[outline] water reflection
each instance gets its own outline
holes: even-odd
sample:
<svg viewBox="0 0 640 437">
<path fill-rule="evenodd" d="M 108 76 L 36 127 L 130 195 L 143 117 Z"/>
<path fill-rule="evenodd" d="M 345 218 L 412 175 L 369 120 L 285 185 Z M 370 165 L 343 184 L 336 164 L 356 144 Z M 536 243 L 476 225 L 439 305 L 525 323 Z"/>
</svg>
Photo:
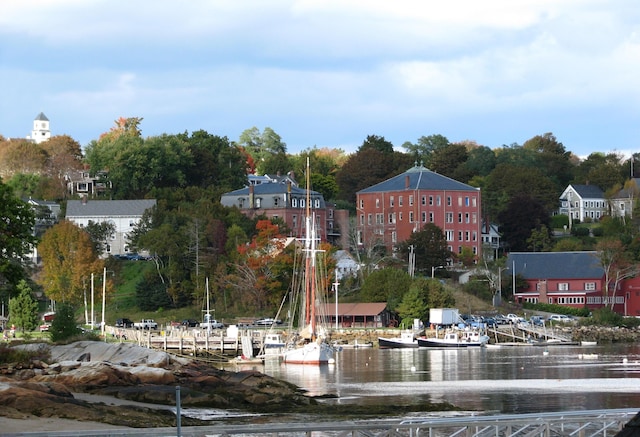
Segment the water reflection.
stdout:
<svg viewBox="0 0 640 437">
<path fill-rule="evenodd" d="M 506 413 L 556 411 L 609 408 L 640 408 L 640 351 L 637 345 L 610 345 L 601 347 L 557 347 L 546 349 L 539 347 L 510 347 L 497 349 L 477 348 L 452 350 L 448 349 L 346 349 L 337 356 L 337 364 L 328 366 L 295 366 L 276 363 L 265 366 L 265 373 L 286 380 L 306 389 L 312 395 L 332 394 L 340 398 L 333 402 L 366 404 L 385 402 L 403 403 L 448 402 L 468 410 Z"/>
</svg>

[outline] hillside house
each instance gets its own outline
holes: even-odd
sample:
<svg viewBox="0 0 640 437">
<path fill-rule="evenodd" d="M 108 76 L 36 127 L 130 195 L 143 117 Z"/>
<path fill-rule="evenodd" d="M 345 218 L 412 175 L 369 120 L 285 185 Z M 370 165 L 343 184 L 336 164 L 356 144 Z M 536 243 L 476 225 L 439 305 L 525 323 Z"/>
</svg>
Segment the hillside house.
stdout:
<svg viewBox="0 0 640 437">
<path fill-rule="evenodd" d="M 518 275 L 527 281 L 527 287 L 514 290 L 514 300 L 519 303 L 529 302 L 534 303 L 540 302 L 580 308 L 587 307 L 591 310 L 613 305 L 613 310 L 623 315 L 625 306 L 625 294 L 618 292 L 605 293 L 605 273 L 595 251 L 582 251 L 580 252 L 513 252 L 509 254 L 506 265 L 512 276 Z"/>
<path fill-rule="evenodd" d="M 307 196 L 307 190 L 298 187 L 288 181 L 284 183 L 262 183 L 255 185 L 251 184 L 247 187 L 223 194 L 220 201 L 223 206 L 239 208 L 242 213 L 252 218 L 263 216 L 269 219 L 277 218 L 283 221 L 291 231 L 290 237 L 303 238 L 305 235 L 305 220 Z M 340 232 L 337 226 L 335 205 L 326 202 L 321 194 L 315 191 L 309 191 L 310 207 L 321 241 L 336 242 L 340 237 Z"/>
<path fill-rule="evenodd" d="M 141 220 L 145 211 L 156 206 L 156 199 L 124 200 L 85 200 L 71 200 L 67 201 L 66 219 L 81 227 L 87 226 L 89 222 L 98 223 L 108 222 L 114 225 L 115 232 L 106 243 L 106 252 L 103 256 L 116 255 L 123 255 L 131 252 L 128 241 L 129 234 Z"/>
<path fill-rule="evenodd" d="M 598 187 L 594 185 L 584 185 L 570 184 L 563 192 L 560 196 L 560 203 L 559 214 L 563 214 L 568 216 L 572 226 L 573 221 L 588 222 L 599 221 L 602 216 L 607 215 L 609 211 L 609 207 L 603 191 Z"/>
<path fill-rule="evenodd" d="M 615 194 L 610 201 L 611 211 L 611 215 L 614 217 L 626 217 L 633 218 L 633 208 L 637 205 L 640 194 L 640 178 L 632 178 L 627 187 L 622 189 Z"/>
</svg>

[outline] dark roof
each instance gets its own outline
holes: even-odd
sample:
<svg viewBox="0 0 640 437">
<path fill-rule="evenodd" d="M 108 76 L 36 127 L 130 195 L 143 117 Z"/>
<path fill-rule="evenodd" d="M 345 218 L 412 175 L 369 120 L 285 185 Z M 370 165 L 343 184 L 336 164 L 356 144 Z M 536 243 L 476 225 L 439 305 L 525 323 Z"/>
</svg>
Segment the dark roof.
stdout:
<svg viewBox="0 0 640 437">
<path fill-rule="evenodd" d="M 40 112 L 36 118 L 35 119 L 35 120 L 40 121 L 49 121 L 49 119 L 45 116 L 43 112 Z"/>
<path fill-rule="evenodd" d="M 260 195 L 279 194 L 289 192 L 288 184 L 274 183 L 265 183 L 253 186 L 255 196 L 256 195 Z M 240 189 L 225 193 L 224 196 L 240 196 L 249 194 L 249 187 L 245 187 Z M 306 195 L 306 190 L 295 186 L 291 184 L 291 194 L 303 196 Z M 311 190 L 310 195 L 319 195 L 318 192 Z"/>
<path fill-rule="evenodd" d="M 142 216 L 144 211 L 156 205 L 156 199 L 140 199 L 138 200 L 89 200 L 85 202 L 78 200 L 69 200 L 67 203 L 66 217 L 82 217 L 93 216 L 108 217 L 131 216 Z"/>
<path fill-rule="evenodd" d="M 575 191 L 579 194 L 581 198 L 594 198 L 599 199 L 604 198 L 604 194 L 602 190 L 598 187 L 594 185 L 579 185 L 571 184 Z"/>
<path fill-rule="evenodd" d="M 520 275 L 526 279 L 563 279 L 600 278 L 604 276 L 604 271 L 595 251 L 582 251 L 580 252 L 513 252 L 509 254 L 506 267 L 510 269 L 510 274 L 513 274 L 514 262 L 515 260 L 515 274 Z"/>
<path fill-rule="evenodd" d="M 421 190 L 466 191 L 479 191 L 479 189 L 434 172 L 421 165 L 417 165 L 401 174 L 369 187 L 357 192 L 360 193 L 383 192 L 392 192 L 406 190 Z M 407 188 L 407 177 L 410 179 Z"/>
</svg>

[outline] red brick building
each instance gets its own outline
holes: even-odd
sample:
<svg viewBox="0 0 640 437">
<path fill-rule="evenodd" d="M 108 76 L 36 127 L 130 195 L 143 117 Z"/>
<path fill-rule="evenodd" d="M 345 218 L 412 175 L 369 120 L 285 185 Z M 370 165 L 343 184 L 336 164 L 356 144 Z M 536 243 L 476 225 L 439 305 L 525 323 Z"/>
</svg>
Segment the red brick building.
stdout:
<svg viewBox="0 0 640 437">
<path fill-rule="evenodd" d="M 399 243 L 409 238 L 412 233 L 419 231 L 428 223 L 433 223 L 443 230 L 449 249 L 454 253 L 461 253 L 464 247 L 469 247 L 476 256 L 480 255 L 482 246 L 481 235 L 481 194 L 479 189 L 431 171 L 421 165 L 417 165 L 406 172 L 358 192 L 356 206 L 357 214 L 356 228 L 358 244 L 367 245 L 377 241 L 382 241 L 389 251 L 393 251 Z"/>
</svg>

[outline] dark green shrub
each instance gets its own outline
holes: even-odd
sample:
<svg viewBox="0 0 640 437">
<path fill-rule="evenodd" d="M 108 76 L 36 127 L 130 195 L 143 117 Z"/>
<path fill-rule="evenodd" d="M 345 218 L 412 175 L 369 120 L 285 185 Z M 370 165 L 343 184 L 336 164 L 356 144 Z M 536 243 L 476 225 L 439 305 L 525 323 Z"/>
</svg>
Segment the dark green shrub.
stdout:
<svg viewBox="0 0 640 437">
<path fill-rule="evenodd" d="M 592 233 L 594 237 L 601 237 L 604 235 L 604 231 L 602 227 L 600 226 L 599 226 L 592 229 Z"/>
<path fill-rule="evenodd" d="M 579 227 L 573 227 L 572 230 L 572 235 L 579 237 L 584 237 L 589 236 L 590 232 L 588 227 L 581 226 Z"/>
</svg>

